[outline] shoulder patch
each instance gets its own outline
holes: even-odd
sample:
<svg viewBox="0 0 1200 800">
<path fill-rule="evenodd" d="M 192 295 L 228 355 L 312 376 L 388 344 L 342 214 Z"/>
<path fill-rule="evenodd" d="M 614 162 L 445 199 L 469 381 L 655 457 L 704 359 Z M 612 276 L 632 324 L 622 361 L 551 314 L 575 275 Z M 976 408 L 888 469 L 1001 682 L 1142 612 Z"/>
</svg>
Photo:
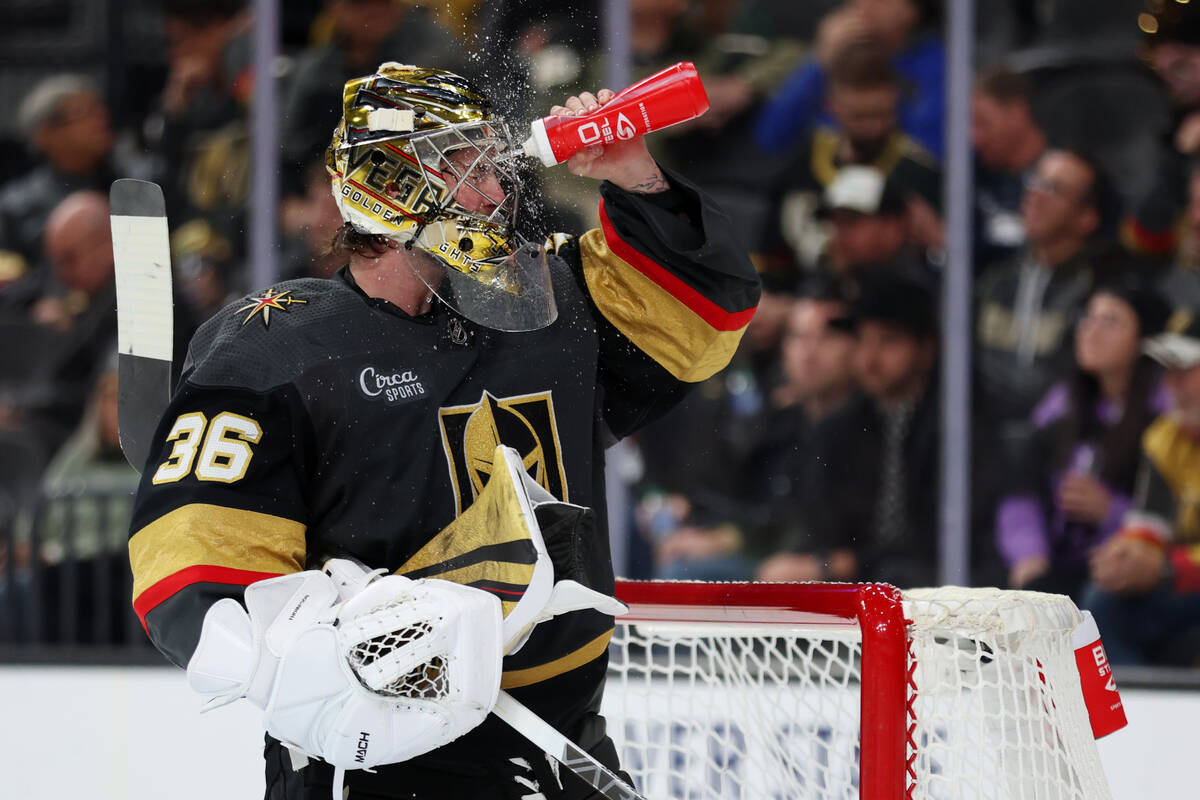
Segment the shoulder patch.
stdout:
<svg viewBox="0 0 1200 800">
<path fill-rule="evenodd" d="M 308 300 L 300 298 L 291 289 L 282 291 L 272 288 L 264 291 L 258 295 L 248 298 L 248 302 L 238 309 L 238 313 L 247 312 L 242 321 L 243 326 L 257 316 L 262 320 L 264 327 L 270 327 L 270 314 L 272 309 L 284 312 L 290 311 L 291 306 L 307 304 Z"/>
<path fill-rule="evenodd" d="M 233 302 L 203 324 L 193 338 L 189 350 L 189 359 L 196 366 L 188 380 L 199 385 L 236 385 L 262 391 L 290 380 L 313 356 L 319 346 L 311 335 L 312 327 L 324 328 L 335 324 L 331 321 L 367 309 L 350 287 L 333 280 L 299 279 L 285 282 Z"/>
</svg>

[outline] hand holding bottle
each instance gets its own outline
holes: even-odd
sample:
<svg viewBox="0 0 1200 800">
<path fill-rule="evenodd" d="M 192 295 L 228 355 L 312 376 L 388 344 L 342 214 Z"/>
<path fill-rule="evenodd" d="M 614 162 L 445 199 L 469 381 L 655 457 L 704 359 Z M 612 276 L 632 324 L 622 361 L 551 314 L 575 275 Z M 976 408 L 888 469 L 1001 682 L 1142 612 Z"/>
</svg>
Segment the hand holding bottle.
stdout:
<svg viewBox="0 0 1200 800">
<path fill-rule="evenodd" d="M 565 161 L 568 170 L 574 174 L 599 180 L 607 180 L 628 191 L 651 193 L 666 190 L 667 184 L 658 166 L 649 153 L 641 135 L 627 139 L 589 145 L 578 150 Z M 611 90 L 603 89 L 594 95 L 588 91 L 568 98 L 563 105 L 551 107 L 551 117 L 580 117 L 596 112 L 615 96 Z"/>
<path fill-rule="evenodd" d="M 525 154 L 537 157 L 547 166 L 565 161 L 574 174 L 610 181 L 627 190 L 642 192 L 662 191 L 668 186 L 642 141 L 643 134 L 698 117 L 708 109 L 708 100 L 693 64 L 680 63 L 642 80 L 617 94 L 604 88 L 595 94 L 584 92 L 570 98 L 561 106 L 554 106 L 549 116 L 533 121 L 531 136 L 524 144 Z"/>
</svg>

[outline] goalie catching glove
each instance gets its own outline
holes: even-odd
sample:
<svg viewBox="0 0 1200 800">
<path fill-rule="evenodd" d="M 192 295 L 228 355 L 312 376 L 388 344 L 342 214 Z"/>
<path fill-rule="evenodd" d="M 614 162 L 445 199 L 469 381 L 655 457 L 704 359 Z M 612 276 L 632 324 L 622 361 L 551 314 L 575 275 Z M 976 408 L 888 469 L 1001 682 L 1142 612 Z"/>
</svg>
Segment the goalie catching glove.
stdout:
<svg viewBox="0 0 1200 800">
<path fill-rule="evenodd" d="M 187 667 L 191 688 L 212 698 L 207 707 L 216 707 L 244 696 L 263 710 L 267 732 L 291 748 L 344 768 L 366 768 L 406 760 L 451 742 L 482 722 L 495 704 L 500 684 L 502 650 L 500 601 L 484 591 L 441 580 L 413 580 L 393 575 L 376 580 L 345 602 L 340 602 L 338 586 L 327 573 L 312 570 L 253 583 L 245 589 L 245 608 L 232 598 L 219 601 L 206 614 L 199 643 Z"/>
<path fill-rule="evenodd" d="M 244 697 L 264 710 L 267 731 L 293 750 L 320 758 L 341 769 L 365 768 L 407 760 L 447 744 L 482 723 L 497 701 L 504 655 L 518 651 L 536 625 L 557 615 L 587 608 L 618 615 L 626 609 L 616 600 L 570 579 L 559 580 L 534 512 L 543 506 L 566 508 L 528 476 L 516 451 L 501 445 L 495 449 L 493 475 L 475 502 L 428 545 L 458 552 L 461 542 L 511 542 L 525 550 L 530 569 L 521 599 L 503 604 L 487 591 L 433 578 L 414 580 L 397 575 L 383 576 L 347 559 L 330 559 L 321 571 L 312 570 L 253 583 L 245 589 L 245 608 L 233 598 L 219 601 L 207 611 L 196 651 L 187 667 L 191 688 L 211 697 L 207 709 Z"/>
</svg>

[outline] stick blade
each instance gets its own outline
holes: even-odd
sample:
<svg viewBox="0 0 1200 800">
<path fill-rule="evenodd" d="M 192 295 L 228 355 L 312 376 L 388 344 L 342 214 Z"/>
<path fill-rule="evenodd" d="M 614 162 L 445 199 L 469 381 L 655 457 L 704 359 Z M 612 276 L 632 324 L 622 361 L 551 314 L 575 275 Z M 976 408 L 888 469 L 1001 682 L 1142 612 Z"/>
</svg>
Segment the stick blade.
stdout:
<svg viewBox="0 0 1200 800">
<path fill-rule="evenodd" d="M 110 186 L 110 214 L 114 216 L 127 216 L 166 217 L 165 202 L 161 187 L 152 182 L 133 179 L 118 179 Z"/>
<path fill-rule="evenodd" d="M 168 229 L 162 189 L 154 183 L 130 179 L 114 181 L 110 190 L 110 220 L 112 228 L 118 311 L 119 434 L 123 453 L 134 468 L 141 470 L 148 456 L 154 431 L 170 397 L 173 332 L 173 301 Z"/>
</svg>

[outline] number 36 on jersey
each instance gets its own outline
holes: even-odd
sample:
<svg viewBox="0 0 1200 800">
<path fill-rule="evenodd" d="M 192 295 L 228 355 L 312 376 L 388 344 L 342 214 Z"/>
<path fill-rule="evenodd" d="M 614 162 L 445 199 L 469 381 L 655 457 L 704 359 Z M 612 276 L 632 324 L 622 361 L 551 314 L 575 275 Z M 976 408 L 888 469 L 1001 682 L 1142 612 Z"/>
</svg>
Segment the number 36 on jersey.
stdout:
<svg viewBox="0 0 1200 800">
<path fill-rule="evenodd" d="M 177 482 L 193 471 L 197 480 L 214 482 L 233 483 L 244 477 L 254 453 L 252 446 L 260 441 L 262 434 L 261 426 L 251 418 L 230 412 L 221 412 L 209 419 L 202 412 L 189 412 L 178 416 L 167 435 L 167 441 L 173 445 L 168 458 L 160 464 L 152 479 L 155 485 Z"/>
</svg>

